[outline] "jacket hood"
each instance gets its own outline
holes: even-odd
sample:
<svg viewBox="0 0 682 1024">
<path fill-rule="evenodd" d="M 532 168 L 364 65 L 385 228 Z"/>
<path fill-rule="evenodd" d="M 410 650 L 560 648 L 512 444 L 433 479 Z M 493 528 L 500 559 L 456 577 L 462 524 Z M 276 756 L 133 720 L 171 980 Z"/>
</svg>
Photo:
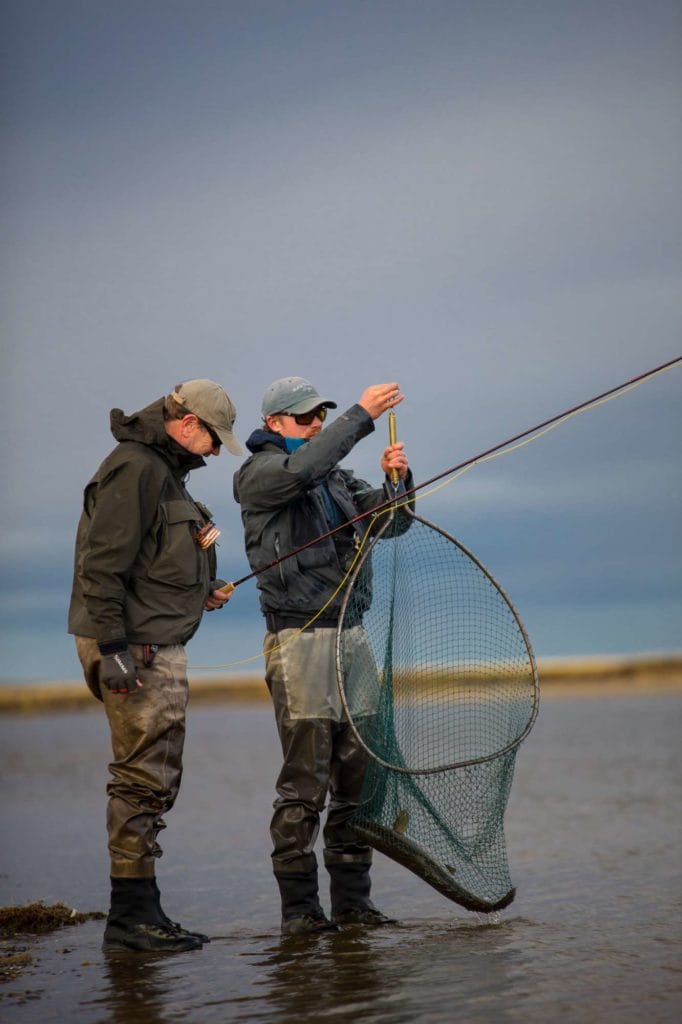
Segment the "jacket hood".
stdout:
<svg viewBox="0 0 682 1024">
<path fill-rule="evenodd" d="M 203 458 L 186 450 L 166 433 L 163 416 L 164 399 L 161 398 L 138 411 L 127 415 L 119 408 L 112 409 L 110 413 L 110 429 L 117 442 L 131 441 L 147 445 L 157 451 L 173 466 L 184 472 L 206 465 Z"/>
<path fill-rule="evenodd" d="M 286 452 L 286 444 L 284 439 L 280 434 L 260 428 L 258 428 L 251 433 L 246 442 L 246 446 L 249 451 L 253 453 L 260 451 L 268 444 L 272 444 Z"/>
</svg>

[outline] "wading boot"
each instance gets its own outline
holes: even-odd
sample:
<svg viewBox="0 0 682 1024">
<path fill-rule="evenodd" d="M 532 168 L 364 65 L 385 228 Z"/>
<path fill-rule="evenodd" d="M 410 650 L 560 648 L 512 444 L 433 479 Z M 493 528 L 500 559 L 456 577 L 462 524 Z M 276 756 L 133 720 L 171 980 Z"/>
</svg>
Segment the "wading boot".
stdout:
<svg viewBox="0 0 682 1024">
<path fill-rule="evenodd" d="M 337 927 L 327 919 L 319 903 L 317 867 L 311 871 L 303 872 L 275 874 L 280 889 L 282 916 L 281 931 L 283 935 L 291 935 L 312 934 L 324 932 L 337 931 Z"/>
<path fill-rule="evenodd" d="M 326 864 L 330 876 L 330 889 L 333 923 L 342 926 L 358 925 L 368 927 L 377 927 L 398 922 L 381 913 L 374 905 L 369 897 L 371 885 L 369 864 L 354 862 Z"/>
<path fill-rule="evenodd" d="M 161 914 L 155 894 L 148 878 L 119 878 L 111 877 L 111 904 L 103 939 L 103 951 L 108 952 L 152 952 L 176 953 L 201 948 L 201 943 L 197 937 L 177 933 L 166 924 Z"/>
<path fill-rule="evenodd" d="M 158 910 L 163 921 L 168 928 L 177 934 L 183 936 L 189 936 L 198 939 L 202 944 L 210 942 L 210 937 L 202 933 L 189 930 L 186 929 L 177 922 L 172 921 L 165 913 L 161 905 L 160 898 L 160 891 L 155 877 L 148 882 L 150 882 Z"/>
</svg>

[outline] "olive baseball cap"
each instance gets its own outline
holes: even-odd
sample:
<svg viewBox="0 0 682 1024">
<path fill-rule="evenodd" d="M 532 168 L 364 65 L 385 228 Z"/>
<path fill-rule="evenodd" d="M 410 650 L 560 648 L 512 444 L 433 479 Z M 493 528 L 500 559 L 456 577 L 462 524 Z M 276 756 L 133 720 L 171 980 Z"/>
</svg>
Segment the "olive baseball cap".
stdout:
<svg viewBox="0 0 682 1024">
<path fill-rule="evenodd" d="M 236 419 L 236 408 L 224 389 L 214 381 L 207 379 L 193 379 L 177 385 L 171 395 L 176 402 L 211 427 L 231 454 L 242 455 L 244 450 L 233 431 L 233 426 Z"/>
<path fill-rule="evenodd" d="M 264 394 L 262 402 L 262 418 L 279 413 L 296 414 L 310 412 L 321 405 L 331 408 L 337 408 L 337 403 L 321 396 L 310 382 L 302 377 L 293 376 L 279 379 L 269 385 Z"/>
</svg>

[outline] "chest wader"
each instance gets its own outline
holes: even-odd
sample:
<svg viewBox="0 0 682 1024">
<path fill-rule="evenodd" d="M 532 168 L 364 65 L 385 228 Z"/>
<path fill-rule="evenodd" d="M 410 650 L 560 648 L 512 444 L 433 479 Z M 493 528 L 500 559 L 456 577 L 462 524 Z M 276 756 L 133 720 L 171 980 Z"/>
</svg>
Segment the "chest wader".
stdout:
<svg viewBox="0 0 682 1024">
<path fill-rule="evenodd" d="M 180 784 L 188 691 L 185 650 L 181 645 L 160 646 L 150 664 L 142 645 L 129 645 L 143 689 L 126 696 L 113 694 L 99 683 L 100 653 L 95 639 L 76 637 L 76 646 L 87 684 L 94 696 L 103 701 L 111 729 L 113 759 L 108 768 L 112 777 L 108 785 L 107 827 L 109 837 L 111 896 L 103 946 L 106 951 L 126 950 L 179 952 L 199 948 L 209 938 L 202 934 L 188 931 L 169 919 L 161 907 L 160 894 L 155 876 L 155 862 L 162 852 L 157 840 L 158 833 L 165 827 L 163 816 L 174 804 Z"/>
<path fill-rule="evenodd" d="M 277 793 L 270 828 L 273 845 L 272 862 L 281 897 L 283 927 L 306 917 L 320 922 L 325 916 L 319 901 L 318 866 L 314 848 L 320 827 L 320 816 L 329 798 L 323 834 L 325 866 L 330 876 L 331 913 L 335 918 L 352 910 L 374 910 L 369 898 L 372 849 L 360 841 L 348 824 L 357 806 L 366 769 L 366 757 L 344 717 L 336 682 L 334 627 L 309 628 L 302 633 L 292 627 L 269 631 L 265 634 L 266 680 L 273 704 L 284 760 L 276 785 Z"/>
</svg>

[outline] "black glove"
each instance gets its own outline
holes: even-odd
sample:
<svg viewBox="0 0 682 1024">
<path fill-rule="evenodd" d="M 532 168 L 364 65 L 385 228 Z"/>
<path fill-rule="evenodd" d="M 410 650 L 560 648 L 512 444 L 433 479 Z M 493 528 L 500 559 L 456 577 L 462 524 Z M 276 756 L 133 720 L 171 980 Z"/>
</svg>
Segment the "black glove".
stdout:
<svg viewBox="0 0 682 1024">
<path fill-rule="evenodd" d="M 100 666 L 100 680 L 112 693 L 127 694 L 133 692 L 141 685 L 137 678 L 137 670 L 133 658 L 126 646 L 122 649 L 112 651 L 111 646 L 120 646 L 114 642 L 112 643 L 99 645 L 102 656 Z"/>
</svg>

